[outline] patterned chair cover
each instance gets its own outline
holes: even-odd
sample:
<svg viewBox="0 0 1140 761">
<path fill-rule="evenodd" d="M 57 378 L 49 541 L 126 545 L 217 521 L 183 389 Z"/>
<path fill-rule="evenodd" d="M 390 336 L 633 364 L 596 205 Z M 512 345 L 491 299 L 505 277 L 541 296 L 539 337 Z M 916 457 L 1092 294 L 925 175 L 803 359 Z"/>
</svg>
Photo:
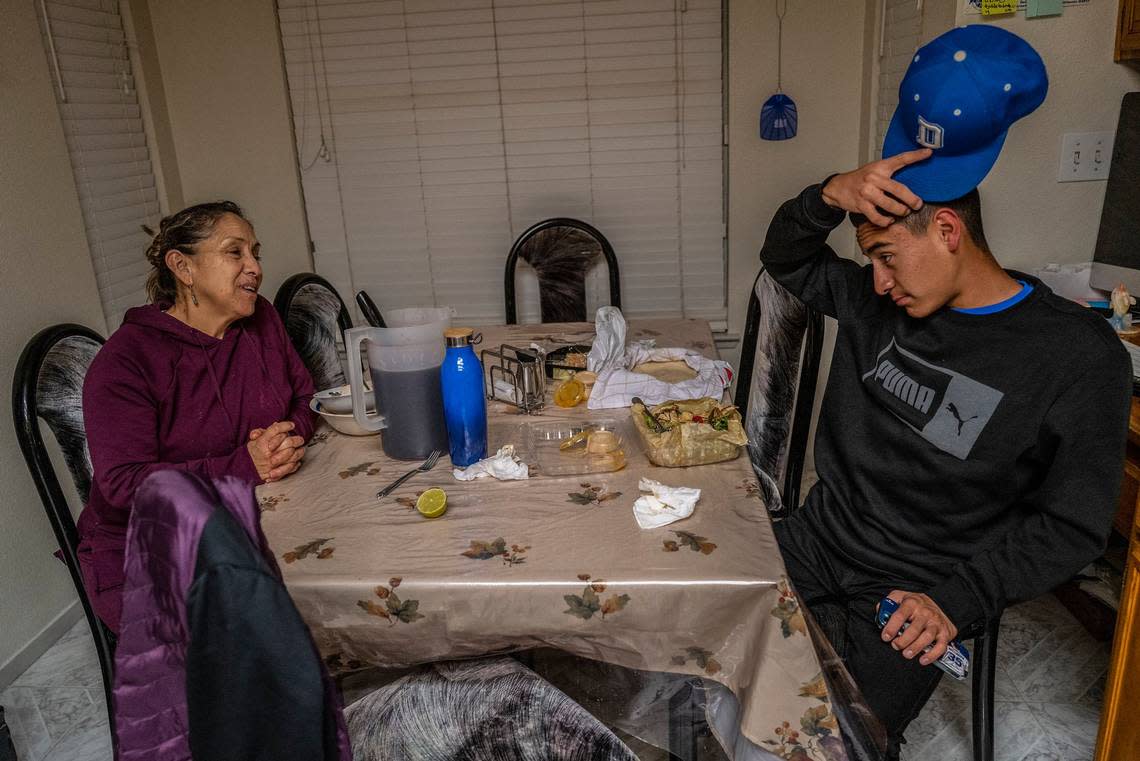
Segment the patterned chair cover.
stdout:
<svg viewBox="0 0 1140 761">
<path fill-rule="evenodd" d="M 342 320 L 347 320 L 347 311 L 339 295 L 327 282 L 313 275 L 301 275 L 301 285 L 290 288 L 292 278 L 282 286 L 274 303 L 280 313 L 290 339 L 313 378 L 315 389 L 322 390 L 346 384 L 345 372 L 338 348 L 338 340 L 342 340 Z M 285 293 L 291 297 L 283 300 Z"/>
<path fill-rule="evenodd" d="M 400 759 L 407 761 L 501 761 L 636 761 L 636 756 L 615 734 L 558 689 L 511 658 L 496 657 L 470 661 L 438 663 L 421 669 L 375 691 L 348 707 L 345 713 L 356 761 Z"/>
<path fill-rule="evenodd" d="M 765 502 L 772 514 L 781 515 L 784 508 L 779 489 L 788 463 L 790 437 L 801 362 L 801 353 L 809 317 L 809 309 L 774 280 L 767 272 L 763 272 L 755 283 L 755 295 L 759 302 L 759 327 L 745 423 L 745 428 L 749 441 L 749 453 Z"/>
<path fill-rule="evenodd" d="M 609 243 L 601 233 L 585 223 L 567 218 L 542 221 L 523 233 L 512 248 L 507 267 L 507 323 L 515 323 L 514 294 L 514 271 L 517 258 L 521 258 L 533 267 L 539 280 L 541 317 L 542 323 L 587 321 L 585 277 L 600 257 L 604 257 L 610 276 L 611 304 L 620 308 L 620 292 L 616 258 Z"/>
<path fill-rule="evenodd" d="M 82 503 L 87 504 L 93 476 L 93 471 L 85 433 L 82 406 L 82 393 L 85 374 L 102 344 L 85 336 L 73 335 L 56 342 L 46 356 L 40 368 L 37 387 L 37 414 L 50 429 L 58 444 Z"/>
</svg>

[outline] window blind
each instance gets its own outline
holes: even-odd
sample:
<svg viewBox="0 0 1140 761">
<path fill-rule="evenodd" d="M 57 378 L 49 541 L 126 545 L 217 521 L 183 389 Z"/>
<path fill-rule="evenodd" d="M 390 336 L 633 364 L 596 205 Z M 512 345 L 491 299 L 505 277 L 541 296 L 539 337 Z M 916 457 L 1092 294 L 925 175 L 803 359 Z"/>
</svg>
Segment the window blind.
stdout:
<svg viewBox="0 0 1140 761">
<path fill-rule="evenodd" d="M 117 0 L 45 0 L 40 5 L 45 50 L 54 79 L 57 101 L 83 216 L 88 243 L 108 329 L 117 328 L 126 309 L 144 303 L 148 266 L 144 254 L 150 239 L 141 229 L 142 224 L 154 225 L 161 214 L 122 21 Z"/>
<path fill-rule="evenodd" d="M 525 228 L 548 217 L 569 216 L 592 223 L 614 244 L 621 273 L 623 307 L 628 316 L 689 316 L 724 322 L 725 310 L 722 139 L 722 27 L 720 0 L 277 0 L 303 187 L 318 271 L 347 293 L 366 288 L 382 309 L 428 305 L 454 306 L 464 321 L 487 324 L 503 320 L 503 271 L 509 246 Z M 537 281 L 524 265 L 517 281 L 521 319 L 538 320 Z M 602 266 L 590 277 L 589 301 L 604 303 L 608 295 Z"/>
</svg>

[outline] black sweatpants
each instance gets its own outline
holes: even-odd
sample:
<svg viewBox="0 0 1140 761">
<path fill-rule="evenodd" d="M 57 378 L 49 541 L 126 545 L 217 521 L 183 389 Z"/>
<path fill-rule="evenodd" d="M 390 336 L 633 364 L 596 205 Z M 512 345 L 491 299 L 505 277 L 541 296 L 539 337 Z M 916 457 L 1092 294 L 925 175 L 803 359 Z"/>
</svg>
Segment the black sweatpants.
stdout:
<svg viewBox="0 0 1140 761">
<path fill-rule="evenodd" d="M 891 590 L 921 591 L 916 584 L 898 580 L 878 579 L 847 566 L 819 542 L 815 528 L 803 510 L 774 525 L 774 532 L 781 549 L 789 576 L 801 603 L 816 615 L 869 705 L 888 732 L 888 758 L 897 758 L 905 729 L 932 694 L 943 672 L 934 665 L 921 666 L 918 657 L 909 660 L 883 640 L 875 621 L 876 605 Z M 839 615 L 820 615 L 814 611 L 825 605 L 839 609 Z M 843 629 L 837 632 L 835 618 Z"/>
</svg>

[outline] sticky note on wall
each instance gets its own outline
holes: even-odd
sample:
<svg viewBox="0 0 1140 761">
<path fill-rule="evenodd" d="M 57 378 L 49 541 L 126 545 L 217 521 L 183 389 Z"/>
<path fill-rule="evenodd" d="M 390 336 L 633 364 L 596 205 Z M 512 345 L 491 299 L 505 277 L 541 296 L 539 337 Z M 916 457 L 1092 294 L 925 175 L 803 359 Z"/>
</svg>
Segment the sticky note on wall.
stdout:
<svg viewBox="0 0 1140 761">
<path fill-rule="evenodd" d="M 1017 0 L 981 0 L 981 11 L 982 15 L 994 15 L 1012 13 L 1016 12 L 1018 3 Z"/>
<path fill-rule="evenodd" d="M 1063 0 L 1027 0 L 1026 11 L 1026 18 L 1061 15 L 1063 11 Z"/>
</svg>

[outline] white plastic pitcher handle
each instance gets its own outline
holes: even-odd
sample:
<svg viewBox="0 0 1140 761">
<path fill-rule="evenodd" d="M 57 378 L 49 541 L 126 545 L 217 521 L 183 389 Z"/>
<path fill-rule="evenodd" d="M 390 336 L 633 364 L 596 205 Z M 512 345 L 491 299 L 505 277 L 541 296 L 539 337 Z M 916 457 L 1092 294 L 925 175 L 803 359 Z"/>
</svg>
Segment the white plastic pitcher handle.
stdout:
<svg viewBox="0 0 1140 761">
<path fill-rule="evenodd" d="M 374 328 L 366 327 L 348 329 L 344 335 L 347 361 L 348 377 L 351 390 L 352 409 L 355 421 L 363 428 L 370 431 L 377 431 L 386 427 L 386 422 L 383 416 L 378 414 L 372 417 L 367 416 L 365 393 L 360 359 L 361 357 L 360 348 L 363 341 Z M 377 395 L 377 410 L 380 403 Z"/>
</svg>

